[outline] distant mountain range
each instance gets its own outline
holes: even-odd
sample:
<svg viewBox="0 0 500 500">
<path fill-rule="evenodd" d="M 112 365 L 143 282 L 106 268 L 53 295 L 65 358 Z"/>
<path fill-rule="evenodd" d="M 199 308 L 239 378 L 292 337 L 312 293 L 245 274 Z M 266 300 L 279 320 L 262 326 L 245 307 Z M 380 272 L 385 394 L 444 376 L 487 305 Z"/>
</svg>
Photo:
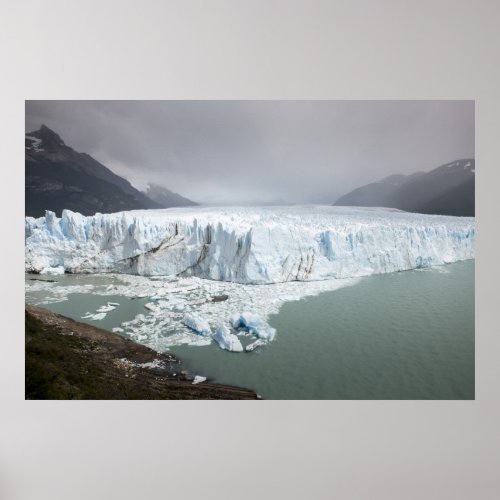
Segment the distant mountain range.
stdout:
<svg viewBox="0 0 500 500">
<path fill-rule="evenodd" d="M 419 172 L 409 175 L 392 175 L 381 180 L 358 188 L 339 198 L 334 204 L 338 206 L 373 206 L 395 208 L 411 212 L 446 215 L 465 216 L 475 216 L 475 159 L 462 159 L 441 166 L 429 172 Z"/>
<path fill-rule="evenodd" d="M 38 130 L 25 134 L 25 215 L 37 217 L 43 216 L 46 210 L 55 211 L 59 216 L 64 208 L 92 216 L 96 212 L 109 213 L 127 210 L 157 208 L 166 208 L 174 206 L 196 205 L 197 204 L 160 186 L 149 187 L 150 196 L 136 189 L 125 179 L 117 175 L 86 153 L 80 153 L 65 144 L 59 135 L 44 125 Z"/>
<path fill-rule="evenodd" d="M 145 191 L 144 192 L 148 197 L 150 199 L 164 207 L 169 207 L 194 206 L 198 204 L 178 194 L 173 192 L 166 188 L 157 184 L 149 183 Z"/>
</svg>

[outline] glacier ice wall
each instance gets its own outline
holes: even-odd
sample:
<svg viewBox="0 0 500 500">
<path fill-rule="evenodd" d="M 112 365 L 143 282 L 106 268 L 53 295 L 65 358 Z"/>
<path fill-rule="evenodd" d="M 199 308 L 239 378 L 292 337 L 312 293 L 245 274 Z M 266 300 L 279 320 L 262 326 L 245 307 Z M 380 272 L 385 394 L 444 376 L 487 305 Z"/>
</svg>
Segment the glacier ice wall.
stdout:
<svg viewBox="0 0 500 500">
<path fill-rule="evenodd" d="M 144 275 L 172 275 L 191 276 L 242 283 L 265 284 L 298 280 L 303 281 L 355 277 L 438 265 L 473 258 L 475 254 L 475 218 L 414 214 L 389 209 L 319 206 L 296 206 L 292 207 L 235 207 L 213 208 L 200 207 L 157 210 L 144 210 L 85 216 L 65 209 L 59 219 L 49 210 L 43 218 L 25 218 L 25 270 L 35 272 L 63 266 L 66 271 L 75 273 L 116 272 Z"/>
</svg>

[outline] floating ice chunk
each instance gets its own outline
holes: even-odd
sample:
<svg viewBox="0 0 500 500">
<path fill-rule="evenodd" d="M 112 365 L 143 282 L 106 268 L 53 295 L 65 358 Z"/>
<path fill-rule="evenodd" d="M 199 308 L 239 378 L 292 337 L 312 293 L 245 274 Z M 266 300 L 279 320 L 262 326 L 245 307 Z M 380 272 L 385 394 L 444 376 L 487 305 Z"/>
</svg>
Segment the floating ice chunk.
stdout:
<svg viewBox="0 0 500 500">
<path fill-rule="evenodd" d="M 193 385 L 201 383 L 207 380 L 207 378 L 205 377 L 196 375 L 192 383 Z"/>
<path fill-rule="evenodd" d="M 236 320 L 236 315 L 231 316 L 230 323 L 236 328 L 240 327 L 244 328 L 261 339 L 272 341 L 276 335 L 276 330 L 268 325 L 260 316 L 253 312 L 245 311 Z"/>
<path fill-rule="evenodd" d="M 108 312 L 109 312 L 115 309 L 119 305 L 118 303 L 114 303 L 108 302 L 107 305 L 104 305 L 98 308 L 95 313 L 86 312 L 86 314 L 81 319 L 101 320 L 105 318 Z"/>
<path fill-rule="evenodd" d="M 117 306 L 112 304 L 108 302 L 108 304 L 100 307 L 95 311 L 99 313 L 105 312 L 106 313 L 116 309 Z"/>
<path fill-rule="evenodd" d="M 212 334 L 212 332 L 208 322 L 196 313 L 189 313 L 184 316 L 182 323 L 187 326 L 201 335 L 208 336 Z"/>
<path fill-rule="evenodd" d="M 232 334 L 228 328 L 224 324 L 220 324 L 217 328 L 213 337 L 218 344 L 223 349 L 234 352 L 243 352 L 243 347 L 240 341 L 236 335 Z"/>
<path fill-rule="evenodd" d="M 249 352 L 254 350 L 258 347 L 264 345 L 266 345 L 268 342 L 266 340 L 262 339 L 257 339 L 257 340 L 250 344 L 246 346 L 245 350 Z"/>
<path fill-rule="evenodd" d="M 87 312 L 86 315 L 82 316 L 82 319 L 90 319 L 96 321 L 104 319 L 106 317 L 106 313 L 104 312 L 102 312 L 94 314 Z"/>
<path fill-rule="evenodd" d="M 64 275 L 65 270 L 64 266 L 58 266 L 56 267 L 47 267 L 43 268 L 40 272 L 40 274 L 60 275 Z"/>
</svg>

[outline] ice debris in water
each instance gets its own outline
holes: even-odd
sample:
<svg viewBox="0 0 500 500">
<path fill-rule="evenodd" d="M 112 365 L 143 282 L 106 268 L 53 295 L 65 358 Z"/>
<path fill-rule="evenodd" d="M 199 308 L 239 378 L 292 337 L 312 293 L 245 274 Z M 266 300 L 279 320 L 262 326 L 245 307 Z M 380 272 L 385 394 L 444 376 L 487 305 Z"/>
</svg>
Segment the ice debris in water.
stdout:
<svg viewBox="0 0 500 500">
<path fill-rule="evenodd" d="M 240 341 L 236 335 L 232 334 L 228 328 L 222 323 L 217 327 L 213 337 L 220 347 L 223 349 L 234 352 L 243 352 L 243 347 Z"/>
<path fill-rule="evenodd" d="M 116 304 L 108 302 L 107 305 L 103 306 L 102 306 L 95 311 L 99 313 L 105 312 L 106 313 L 111 311 L 115 309 L 119 304 L 116 305 Z"/>
<path fill-rule="evenodd" d="M 266 340 L 260 339 L 258 339 L 252 343 L 247 345 L 245 349 L 248 352 L 255 350 L 257 347 L 265 345 L 268 343 Z"/>
<path fill-rule="evenodd" d="M 200 316 L 196 313 L 189 313 L 184 316 L 183 321 L 184 324 L 196 332 L 204 336 L 208 336 L 212 335 L 212 332 L 210 326 L 207 321 Z"/>
<path fill-rule="evenodd" d="M 183 320 L 186 315 L 196 313 L 209 325 L 217 326 L 221 321 L 231 330 L 232 324 L 239 325 L 230 333 L 248 337 L 260 335 L 266 337 L 270 327 L 266 322 L 269 315 L 277 313 L 283 303 L 304 297 L 338 289 L 355 284 L 359 279 L 327 280 L 308 282 L 290 282 L 259 286 L 207 280 L 195 277 L 146 277 L 134 275 L 109 273 L 88 275 L 66 275 L 59 282 L 50 282 L 26 279 L 26 302 L 37 304 L 61 302 L 70 298 L 72 294 L 91 294 L 95 296 L 120 296 L 124 298 L 121 302 L 121 307 L 125 307 L 124 300 L 135 299 L 139 296 L 149 298 L 143 302 L 144 314 L 139 313 L 131 320 L 109 326 L 121 329 L 117 332 L 159 351 L 166 351 L 172 346 L 185 344 L 195 346 L 208 346 L 212 341 L 212 336 L 203 336 L 184 325 Z M 217 302 L 208 300 L 213 296 L 224 294 L 228 296 L 228 300 Z M 88 313 L 87 319 L 96 314 L 102 319 L 105 313 Z M 179 304 L 185 307 L 182 313 L 178 308 Z M 107 302 L 111 307 L 119 302 Z M 113 280 L 113 288 L 109 289 L 110 280 Z M 241 320 L 242 312 L 252 314 L 243 314 L 243 324 Z"/>
<path fill-rule="evenodd" d="M 94 313 L 87 312 L 83 317 L 82 315 L 82 319 L 92 319 L 90 320 L 96 321 L 104 319 L 106 317 L 106 313 L 104 312 L 98 313 L 92 314 Z"/>
<path fill-rule="evenodd" d="M 81 318 L 84 319 L 90 319 L 94 321 L 102 320 L 106 317 L 107 313 L 115 309 L 119 306 L 119 303 L 107 302 L 107 305 L 104 305 L 98 308 L 95 313 L 86 312 L 86 314 Z"/>
<path fill-rule="evenodd" d="M 139 324 L 145 321 L 146 317 L 142 314 L 137 314 L 133 320 L 122 322 L 121 325 L 123 327 L 134 326 Z"/>
</svg>

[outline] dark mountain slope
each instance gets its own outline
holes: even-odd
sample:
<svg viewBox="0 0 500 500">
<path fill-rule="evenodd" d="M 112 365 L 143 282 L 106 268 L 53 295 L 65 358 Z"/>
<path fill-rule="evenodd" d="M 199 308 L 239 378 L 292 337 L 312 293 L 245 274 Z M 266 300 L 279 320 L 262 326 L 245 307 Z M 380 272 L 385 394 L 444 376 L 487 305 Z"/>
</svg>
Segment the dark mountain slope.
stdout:
<svg viewBox="0 0 500 500">
<path fill-rule="evenodd" d="M 389 206 L 387 201 L 394 190 L 394 184 L 381 181 L 375 183 L 371 183 L 356 189 L 341 197 L 335 202 L 335 205 L 344 206 Z"/>
<path fill-rule="evenodd" d="M 395 174 L 387 177 L 377 182 L 360 187 L 343 196 L 336 201 L 335 205 L 354 206 L 385 206 L 389 207 L 391 202 L 391 197 L 396 189 L 406 182 L 422 174 L 422 171 L 411 175 Z"/>
<path fill-rule="evenodd" d="M 471 159 L 463 159 L 443 165 L 429 172 L 421 172 L 408 176 L 398 175 L 389 177 L 377 183 L 372 183 L 354 190 L 338 199 L 334 205 L 367 206 L 381 206 L 413 212 L 449 215 L 474 216 L 475 161 Z"/>
<path fill-rule="evenodd" d="M 136 189 L 125 179 L 117 175 L 86 153 L 77 152 L 63 142 L 59 135 L 43 125 L 39 130 L 26 134 L 25 141 L 25 211 L 27 216 L 43 216 L 46 210 L 55 211 L 59 216 L 64 208 L 90 215 L 97 212 L 106 213 L 128 210 L 154 208 L 165 208 L 176 204 L 165 205 L 152 200 L 147 195 Z"/>
<path fill-rule="evenodd" d="M 162 206 L 168 207 L 175 206 L 179 207 L 184 206 L 194 206 L 198 205 L 198 204 L 178 194 L 171 191 L 164 187 L 154 183 L 150 183 L 145 193 L 147 196 L 149 198 Z"/>
<path fill-rule="evenodd" d="M 462 216 L 475 216 L 475 180 L 472 178 L 465 181 L 465 182 L 427 202 L 425 205 L 420 208 L 419 212 L 423 213 L 434 214 Z"/>
</svg>

